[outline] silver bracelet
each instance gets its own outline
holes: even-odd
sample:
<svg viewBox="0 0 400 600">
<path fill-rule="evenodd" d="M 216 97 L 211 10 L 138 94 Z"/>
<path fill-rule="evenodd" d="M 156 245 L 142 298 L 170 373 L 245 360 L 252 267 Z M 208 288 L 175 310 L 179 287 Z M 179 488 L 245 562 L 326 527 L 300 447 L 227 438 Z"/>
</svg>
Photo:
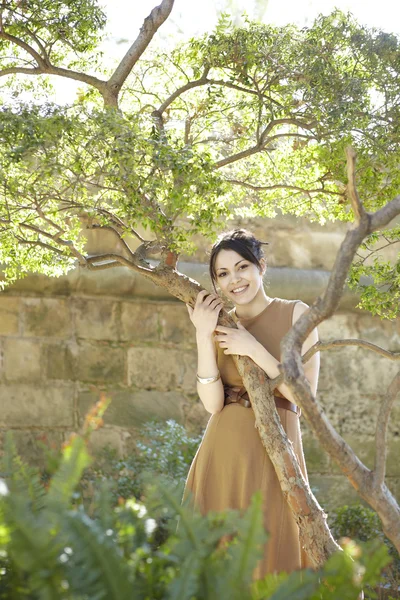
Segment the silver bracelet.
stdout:
<svg viewBox="0 0 400 600">
<path fill-rule="evenodd" d="M 198 374 L 196 375 L 197 379 L 197 381 L 203 384 L 207 384 L 212 383 L 220 379 L 220 374 L 218 371 L 218 375 L 213 377 L 205 378 L 199 377 Z"/>
</svg>

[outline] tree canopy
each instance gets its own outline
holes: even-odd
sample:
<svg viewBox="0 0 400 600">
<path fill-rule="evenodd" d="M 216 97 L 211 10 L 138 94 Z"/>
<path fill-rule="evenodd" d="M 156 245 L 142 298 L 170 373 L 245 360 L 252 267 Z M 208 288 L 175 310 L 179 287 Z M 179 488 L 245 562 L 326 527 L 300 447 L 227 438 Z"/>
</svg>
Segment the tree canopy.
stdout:
<svg viewBox="0 0 400 600">
<path fill-rule="evenodd" d="M 224 14 L 213 32 L 180 44 L 168 52 L 146 47 L 174 4 L 165 0 L 146 20 L 140 34 L 115 69 L 99 50 L 106 18 L 96 1 L 34 2 L 16 1 L 3 2 L 0 26 L 3 102 L 0 114 L 0 256 L 7 284 L 31 271 L 57 276 L 76 265 L 93 266 L 84 255 L 83 223 L 89 227 L 114 227 L 120 236 L 137 235 L 137 225 L 148 227 L 152 234 L 139 255 L 142 262 L 149 254 L 194 253 L 193 234 L 200 233 L 212 240 L 231 216 L 274 217 L 278 212 L 305 216 L 313 221 L 352 220 L 347 181 L 345 148 L 350 144 L 357 153 L 357 187 L 366 211 L 376 211 L 394 197 L 400 188 L 399 156 L 400 90 L 400 40 L 395 35 L 362 26 L 350 15 L 338 11 L 317 18 L 311 27 L 277 27 L 249 21 L 236 28 Z M 376 284 L 365 287 L 361 303 L 372 312 L 391 318 L 399 313 L 400 261 L 386 262 L 374 250 L 400 241 L 400 226 L 393 225 L 368 237 L 350 275 L 350 284 L 357 285 L 361 275 L 373 275 Z M 57 105 L 49 99 L 52 75 L 78 80 L 84 84 L 73 105 Z"/>
</svg>

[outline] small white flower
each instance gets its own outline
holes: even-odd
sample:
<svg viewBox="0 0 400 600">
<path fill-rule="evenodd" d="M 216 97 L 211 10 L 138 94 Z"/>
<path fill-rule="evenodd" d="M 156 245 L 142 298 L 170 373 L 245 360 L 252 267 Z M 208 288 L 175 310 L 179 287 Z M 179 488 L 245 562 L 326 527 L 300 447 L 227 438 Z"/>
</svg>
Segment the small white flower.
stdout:
<svg viewBox="0 0 400 600">
<path fill-rule="evenodd" d="M 5 496 L 9 494 L 9 490 L 4 479 L 0 479 L 0 496 Z"/>
<path fill-rule="evenodd" d="M 157 525 L 156 520 L 152 518 L 149 518 L 145 520 L 145 530 L 147 535 L 151 535 L 155 529 Z"/>
</svg>

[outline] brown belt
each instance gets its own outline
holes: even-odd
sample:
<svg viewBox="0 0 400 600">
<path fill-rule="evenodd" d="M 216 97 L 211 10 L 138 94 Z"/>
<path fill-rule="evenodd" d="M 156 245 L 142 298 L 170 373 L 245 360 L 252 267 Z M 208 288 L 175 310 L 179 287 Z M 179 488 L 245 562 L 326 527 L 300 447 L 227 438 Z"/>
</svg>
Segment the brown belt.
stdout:
<svg viewBox="0 0 400 600">
<path fill-rule="evenodd" d="M 251 404 L 246 388 L 242 387 L 231 387 L 224 384 L 224 389 L 225 397 L 224 406 L 233 403 L 238 403 L 245 407 L 250 408 Z M 274 397 L 275 403 L 277 407 L 286 409 L 296 413 L 300 418 L 302 409 L 282 396 L 278 390 L 277 393 L 275 391 Z"/>
</svg>

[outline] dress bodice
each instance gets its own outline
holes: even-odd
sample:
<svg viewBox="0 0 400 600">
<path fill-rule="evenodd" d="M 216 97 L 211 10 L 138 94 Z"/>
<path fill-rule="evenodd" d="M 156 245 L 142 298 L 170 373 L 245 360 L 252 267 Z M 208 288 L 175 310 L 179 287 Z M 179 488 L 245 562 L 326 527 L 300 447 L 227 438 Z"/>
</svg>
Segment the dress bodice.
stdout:
<svg viewBox="0 0 400 600">
<path fill-rule="evenodd" d="M 301 300 L 289 300 L 278 298 L 274 298 L 272 302 L 260 313 L 254 317 L 250 318 L 239 318 L 242 324 L 270 353 L 276 360 L 281 361 L 280 343 L 282 339 L 292 326 L 293 312 L 295 304 Z M 214 340 L 217 353 L 217 362 L 223 384 L 235 387 L 242 387 L 243 383 L 242 379 L 237 370 L 231 355 L 224 354 L 224 348 L 221 348 L 216 340 Z M 238 319 L 234 308 L 229 313 L 236 323 Z"/>
</svg>

